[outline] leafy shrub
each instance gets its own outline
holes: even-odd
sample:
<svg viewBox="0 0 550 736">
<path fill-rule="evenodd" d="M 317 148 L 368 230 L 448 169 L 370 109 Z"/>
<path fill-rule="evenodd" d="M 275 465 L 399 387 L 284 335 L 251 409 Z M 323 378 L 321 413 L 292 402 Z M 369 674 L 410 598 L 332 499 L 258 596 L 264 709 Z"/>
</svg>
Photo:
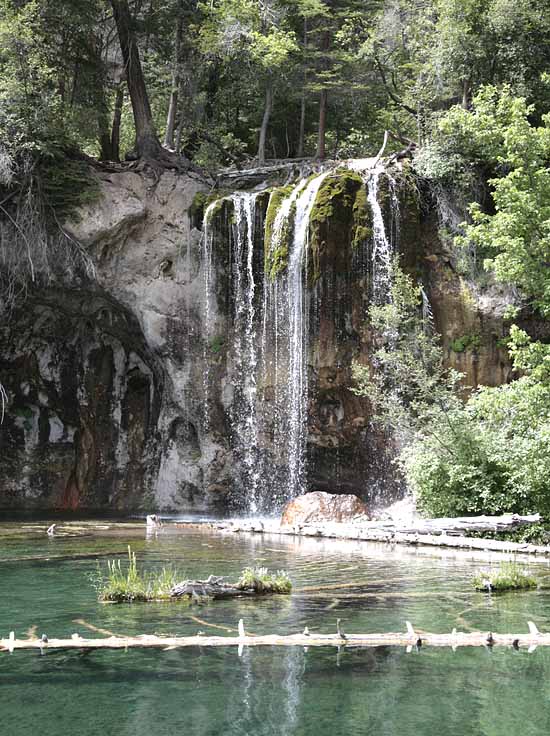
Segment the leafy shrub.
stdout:
<svg viewBox="0 0 550 736">
<path fill-rule="evenodd" d="M 404 451 L 401 460 L 405 476 L 418 497 L 419 506 L 427 513 L 437 515 L 453 515 L 487 513 L 530 513 L 539 512 L 544 516 L 550 516 L 550 388 L 526 376 L 508 385 L 493 388 L 485 387 L 474 393 L 466 405 L 440 421 L 432 429 L 432 433 L 417 436 Z"/>
<path fill-rule="evenodd" d="M 375 420 L 394 431 L 402 448 L 398 464 L 422 511 L 429 515 L 442 516 L 490 513 L 539 513 L 550 518 L 550 381 L 540 379 L 548 374 L 550 359 L 546 346 L 522 341 L 515 332 L 516 367 L 526 370 L 533 366 L 532 373 L 504 386 L 479 388 L 467 399 L 461 392 L 460 375 L 445 367 L 439 337 L 421 310 L 421 293 L 410 278 L 394 264 L 390 304 L 370 307 L 371 326 L 376 330 L 377 347 L 372 356 L 373 372 L 368 366 L 354 365 L 355 392 L 369 397 L 376 412 Z"/>
</svg>

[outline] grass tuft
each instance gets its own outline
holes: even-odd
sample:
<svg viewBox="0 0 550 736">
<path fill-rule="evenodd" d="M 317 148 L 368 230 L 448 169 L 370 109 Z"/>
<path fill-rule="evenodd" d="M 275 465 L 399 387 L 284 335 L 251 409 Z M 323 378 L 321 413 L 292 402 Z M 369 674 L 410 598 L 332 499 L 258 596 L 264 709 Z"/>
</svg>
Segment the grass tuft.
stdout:
<svg viewBox="0 0 550 736">
<path fill-rule="evenodd" d="M 510 590 L 519 590 L 536 588 L 538 584 L 536 578 L 528 574 L 522 566 L 515 562 L 509 562 L 500 564 L 499 569 L 477 573 L 474 577 L 472 582 L 475 589 L 481 591 L 494 592 Z"/>
<path fill-rule="evenodd" d="M 106 577 L 100 573 L 99 579 L 96 583 L 100 600 L 120 603 L 125 602 L 164 600 L 171 600 L 169 592 L 181 577 L 174 568 L 165 568 L 155 572 L 145 573 L 138 570 L 135 554 L 128 545 L 128 565 L 123 567 L 120 559 L 108 561 L 108 569 Z"/>
<path fill-rule="evenodd" d="M 292 584 L 286 571 L 280 570 L 275 573 L 270 573 L 267 569 L 262 567 L 254 568 L 248 567 L 243 570 L 237 584 L 238 587 L 244 590 L 253 590 L 258 593 L 274 593 L 289 594 L 292 588 Z"/>
</svg>

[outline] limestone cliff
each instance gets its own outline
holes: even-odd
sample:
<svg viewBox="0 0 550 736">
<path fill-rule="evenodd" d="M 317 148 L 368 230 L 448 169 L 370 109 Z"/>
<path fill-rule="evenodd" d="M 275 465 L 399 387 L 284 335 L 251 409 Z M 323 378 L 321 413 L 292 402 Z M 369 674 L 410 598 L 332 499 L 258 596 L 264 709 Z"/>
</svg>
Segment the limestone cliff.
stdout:
<svg viewBox="0 0 550 736">
<path fill-rule="evenodd" d="M 278 469 L 275 430 L 268 423 L 259 428 L 254 456 L 243 457 L 242 438 L 248 436 L 237 415 L 246 399 L 239 352 L 248 349 L 240 333 L 238 269 L 248 267 L 255 279 L 254 304 L 256 319 L 260 312 L 260 297 L 266 278 L 263 237 L 269 194 L 256 197 L 253 218 L 254 255 L 248 264 L 237 262 L 235 207 L 230 198 L 214 212 L 209 269 L 205 270 L 205 247 L 197 195 L 208 188 L 199 180 L 166 172 L 157 184 L 133 172 L 100 176 L 101 200 L 81 211 L 79 220 L 67 226 L 93 258 L 97 277 L 83 287 L 33 292 L 0 333 L 0 377 L 11 399 L 0 434 L 1 451 L 0 508 L 212 509 L 242 503 L 247 479 L 246 460 L 263 464 L 271 457 L 271 480 L 276 483 Z M 364 322 L 372 291 L 369 258 L 374 226 L 362 183 L 356 175 L 339 173 L 326 179 L 311 217 L 307 284 L 311 327 L 307 348 L 307 479 L 309 489 L 352 492 L 372 501 L 391 498 L 401 489 L 390 471 L 391 441 L 371 428 L 367 403 L 350 392 L 351 360 L 368 361 L 370 336 Z M 408 268 L 422 278 L 450 363 L 466 373 L 469 384 L 496 384 L 510 379 L 510 367 L 501 343 L 505 332 L 497 296 L 479 292 L 457 273 L 439 238 L 436 214 L 403 180 L 393 202 L 386 185 L 378 192 L 382 215 Z M 268 417 L 280 382 L 267 368 L 255 389 L 254 400 Z M 207 332 L 205 326 L 205 289 L 210 289 Z M 258 339 L 260 325 L 252 326 L 251 339 Z M 262 358 L 267 366 L 273 357 L 267 350 Z"/>
</svg>

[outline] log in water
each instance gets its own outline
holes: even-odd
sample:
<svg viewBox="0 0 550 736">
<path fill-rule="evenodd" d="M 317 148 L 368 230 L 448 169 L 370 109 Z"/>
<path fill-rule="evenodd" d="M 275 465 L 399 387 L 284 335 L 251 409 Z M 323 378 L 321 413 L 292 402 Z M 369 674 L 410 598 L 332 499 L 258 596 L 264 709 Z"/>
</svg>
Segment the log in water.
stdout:
<svg viewBox="0 0 550 736">
<path fill-rule="evenodd" d="M 432 519 L 421 519 L 406 524 L 386 521 L 326 522 L 307 523 L 291 526 L 281 526 L 278 522 L 247 520 L 212 523 L 211 527 L 222 531 L 235 532 L 268 533 L 295 536 L 308 536 L 348 540 L 395 543 L 409 545 L 422 545 L 463 549 L 546 556 L 550 556 L 550 546 L 537 545 L 528 543 L 469 537 L 468 533 L 491 533 L 508 531 L 538 523 L 541 519 L 539 514 L 524 516 L 512 514 L 501 516 L 488 516 Z"/>
<path fill-rule="evenodd" d="M 69 639 L 16 639 L 13 631 L 9 638 L 0 640 L 0 651 L 12 652 L 18 649 L 30 649 L 43 650 L 156 648 L 167 650 L 189 647 L 243 647 L 247 646 L 320 647 L 360 647 L 364 648 L 385 646 L 414 647 L 479 647 L 507 646 L 516 649 L 522 647 L 533 651 L 539 646 L 550 646 L 550 633 L 540 633 L 533 621 L 528 622 L 529 634 L 500 634 L 489 632 L 459 632 L 455 629 L 450 633 L 432 633 L 416 631 L 410 622 L 406 622 L 406 633 L 345 634 L 341 628 L 339 619 L 336 634 L 310 633 L 307 629 L 302 633 L 287 635 L 272 634 L 255 636 L 245 634 L 242 618 L 239 622 L 239 636 L 206 636 L 202 635 L 178 637 L 144 635 L 132 637 L 112 636 L 107 638 L 85 639 L 76 633 Z"/>
</svg>

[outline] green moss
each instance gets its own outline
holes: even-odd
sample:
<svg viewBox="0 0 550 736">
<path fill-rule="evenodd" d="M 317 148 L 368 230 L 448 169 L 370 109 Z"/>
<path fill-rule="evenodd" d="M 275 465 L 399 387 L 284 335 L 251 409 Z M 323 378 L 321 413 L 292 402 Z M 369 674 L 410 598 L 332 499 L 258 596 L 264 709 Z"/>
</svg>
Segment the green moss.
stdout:
<svg viewBox="0 0 550 736">
<path fill-rule="evenodd" d="M 284 225 L 281 237 L 278 243 L 273 242 L 273 229 L 277 213 L 282 203 L 290 194 L 294 190 L 294 185 L 289 185 L 284 187 L 279 187 L 271 190 L 270 196 L 265 218 L 264 233 L 264 267 L 265 273 L 270 279 L 274 279 L 278 274 L 286 268 L 288 260 L 288 242 L 294 218 L 294 213 L 295 209 L 291 209 L 288 220 Z"/>
<path fill-rule="evenodd" d="M 493 592 L 510 590 L 531 589 L 536 588 L 538 584 L 536 578 L 530 575 L 516 562 L 510 562 L 506 563 L 502 563 L 497 570 L 492 570 L 485 573 L 479 573 L 475 575 L 472 582 L 475 589 L 481 591 Z"/>
<path fill-rule="evenodd" d="M 360 175 L 355 172 L 344 170 L 327 177 L 319 188 L 310 216 L 310 239 L 311 263 L 310 280 L 317 281 L 321 274 L 321 261 L 323 253 L 330 249 L 335 252 L 342 249 L 342 245 L 358 243 L 369 236 L 370 222 L 368 202 L 366 196 L 364 183 Z"/>
<path fill-rule="evenodd" d="M 352 244 L 352 248 L 356 249 L 361 245 L 368 241 L 372 236 L 372 214 L 367 195 L 366 187 L 362 187 L 357 190 L 353 206 L 353 221 Z"/>
<path fill-rule="evenodd" d="M 450 343 L 450 349 L 456 353 L 462 353 L 469 350 L 473 351 L 477 351 L 481 345 L 481 339 L 480 335 L 474 334 L 472 335 L 465 335 L 453 339 Z"/>
<path fill-rule="evenodd" d="M 192 226 L 201 229 L 206 210 L 211 203 L 216 202 L 210 213 L 211 219 L 217 216 L 221 211 L 226 201 L 226 193 L 216 190 L 209 191 L 211 192 L 200 191 L 196 193 L 188 210 L 188 215 L 191 221 Z"/>
<path fill-rule="evenodd" d="M 217 336 L 211 341 L 210 346 L 211 352 L 216 355 L 220 353 L 225 343 L 225 340 L 223 336 Z"/>
</svg>

